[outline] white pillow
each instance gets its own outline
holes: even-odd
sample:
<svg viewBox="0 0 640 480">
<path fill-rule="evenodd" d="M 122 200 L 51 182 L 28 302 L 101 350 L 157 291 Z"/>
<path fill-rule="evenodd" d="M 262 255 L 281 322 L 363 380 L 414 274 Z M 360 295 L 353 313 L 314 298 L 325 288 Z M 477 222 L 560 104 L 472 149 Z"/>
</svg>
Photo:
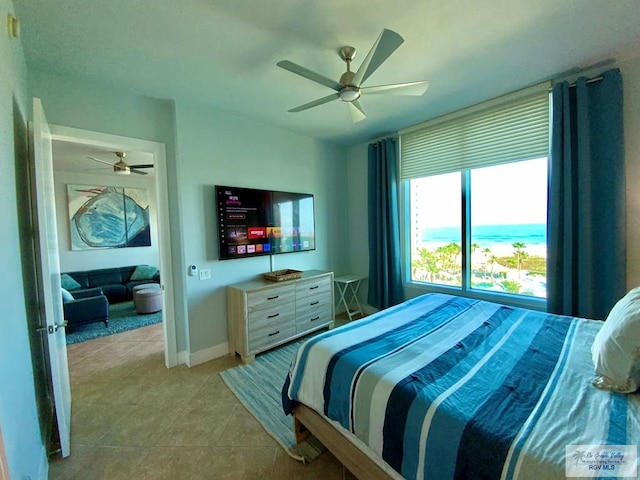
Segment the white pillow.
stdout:
<svg viewBox="0 0 640 480">
<path fill-rule="evenodd" d="M 595 370 L 597 376 L 593 383 L 596 387 L 626 393 L 635 392 L 640 386 L 640 287 L 636 287 L 619 300 L 610 312 L 603 326 L 594 339 L 591 349 Z"/>
<path fill-rule="evenodd" d="M 74 298 L 71 293 L 66 290 L 67 289 L 62 288 L 61 291 L 62 291 L 62 295 L 63 303 L 67 303 L 72 301 L 75 299 Z"/>
</svg>

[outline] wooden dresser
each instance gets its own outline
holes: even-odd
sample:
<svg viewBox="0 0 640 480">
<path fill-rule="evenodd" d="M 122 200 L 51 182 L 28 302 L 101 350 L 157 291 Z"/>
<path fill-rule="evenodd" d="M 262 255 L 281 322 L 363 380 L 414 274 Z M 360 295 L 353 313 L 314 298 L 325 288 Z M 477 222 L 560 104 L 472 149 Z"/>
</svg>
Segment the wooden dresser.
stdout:
<svg viewBox="0 0 640 480">
<path fill-rule="evenodd" d="M 258 279 L 229 286 L 227 290 L 228 300 L 228 324 L 230 350 L 240 355 L 244 363 L 252 362 L 256 354 L 292 340 L 318 329 L 331 325 L 334 319 L 333 273 L 317 270 L 304 271 L 300 279 L 278 282 L 274 282 Z"/>
</svg>

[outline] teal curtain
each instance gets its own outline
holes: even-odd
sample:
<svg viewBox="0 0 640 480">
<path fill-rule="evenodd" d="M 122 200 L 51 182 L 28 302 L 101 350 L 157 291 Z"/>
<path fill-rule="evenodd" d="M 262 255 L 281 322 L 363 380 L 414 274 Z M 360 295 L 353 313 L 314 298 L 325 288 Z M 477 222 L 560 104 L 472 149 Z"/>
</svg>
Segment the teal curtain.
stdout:
<svg viewBox="0 0 640 480">
<path fill-rule="evenodd" d="M 368 145 L 368 208 L 369 230 L 369 278 L 368 303 L 380 310 L 400 303 L 404 300 L 401 273 L 400 231 L 398 211 L 397 164 L 397 151 L 395 139 L 390 138 Z"/>
<path fill-rule="evenodd" d="M 548 212 L 548 251 L 547 272 L 548 312 L 598 319 L 604 319 L 616 301 L 626 293 L 626 255 L 625 186 L 622 103 L 622 80 L 619 70 L 615 69 L 603 73 L 602 78 L 592 81 L 581 77 L 573 87 L 564 82 L 555 85 L 552 94 L 553 98 Z"/>
</svg>

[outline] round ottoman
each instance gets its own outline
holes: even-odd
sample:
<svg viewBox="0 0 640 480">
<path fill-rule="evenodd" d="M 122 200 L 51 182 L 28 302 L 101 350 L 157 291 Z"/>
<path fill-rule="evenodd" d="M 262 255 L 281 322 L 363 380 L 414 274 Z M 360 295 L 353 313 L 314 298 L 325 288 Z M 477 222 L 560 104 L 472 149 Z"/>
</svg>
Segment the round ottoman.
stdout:
<svg viewBox="0 0 640 480">
<path fill-rule="evenodd" d="M 134 295 L 134 303 L 137 313 L 142 314 L 154 313 L 162 310 L 162 290 L 158 287 L 150 287 L 152 288 L 138 289 Z"/>
<path fill-rule="evenodd" d="M 147 284 L 142 284 L 134 286 L 132 290 L 132 291 L 134 302 L 137 292 L 143 289 L 155 289 L 159 290 L 160 289 L 160 285 L 156 283 L 145 283 Z"/>
</svg>

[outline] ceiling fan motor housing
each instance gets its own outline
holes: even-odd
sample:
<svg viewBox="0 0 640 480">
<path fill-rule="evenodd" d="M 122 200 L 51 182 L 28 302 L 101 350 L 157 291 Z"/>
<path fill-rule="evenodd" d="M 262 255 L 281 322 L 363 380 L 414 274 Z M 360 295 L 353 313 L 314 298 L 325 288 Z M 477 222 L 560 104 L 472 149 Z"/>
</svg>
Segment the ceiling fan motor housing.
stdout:
<svg viewBox="0 0 640 480">
<path fill-rule="evenodd" d="M 342 101 L 349 102 L 356 100 L 360 97 L 360 90 L 357 86 L 353 85 L 353 79 L 356 74 L 348 69 L 340 78 L 340 84 L 345 85 L 338 93 L 339 97 Z"/>
</svg>

